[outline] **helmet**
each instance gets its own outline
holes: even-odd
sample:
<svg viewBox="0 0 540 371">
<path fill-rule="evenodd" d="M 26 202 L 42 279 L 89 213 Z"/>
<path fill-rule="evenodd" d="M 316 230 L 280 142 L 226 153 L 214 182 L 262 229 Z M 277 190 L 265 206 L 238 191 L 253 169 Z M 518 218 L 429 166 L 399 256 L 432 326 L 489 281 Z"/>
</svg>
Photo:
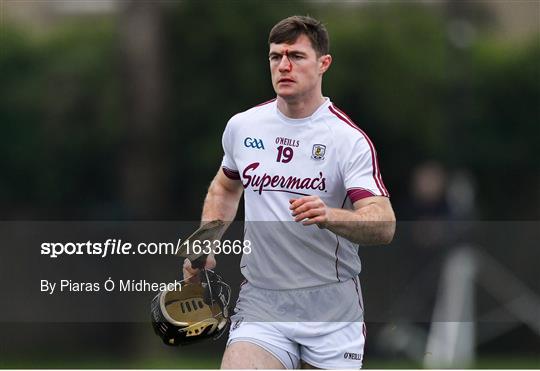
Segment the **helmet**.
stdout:
<svg viewBox="0 0 540 371">
<path fill-rule="evenodd" d="M 212 271 L 205 269 L 199 274 L 200 282 L 182 284 L 181 290 L 163 291 L 156 295 L 151 302 L 151 315 L 153 328 L 157 335 L 162 338 L 165 344 L 173 346 L 189 344 L 202 339 L 211 338 L 217 339 L 225 332 L 229 319 L 229 312 L 228 307 L 231 291 L 229 285 L 222 281 L 221 277 Z"/>
</svg>

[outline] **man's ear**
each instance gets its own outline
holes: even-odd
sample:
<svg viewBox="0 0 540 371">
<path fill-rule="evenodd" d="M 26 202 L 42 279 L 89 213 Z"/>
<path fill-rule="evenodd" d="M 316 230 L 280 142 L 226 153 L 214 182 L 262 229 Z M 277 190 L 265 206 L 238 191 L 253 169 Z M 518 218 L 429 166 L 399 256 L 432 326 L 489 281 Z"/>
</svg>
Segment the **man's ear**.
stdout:
<svg viewBox="0 0 540 371">
<path fill-rule="evenodd" d="M 325 73 L 328 69 L 330 66 L 332 62 L 332 56 L 329 54 L 325 55 L 320 57 L 320 66 L 319 70 L 321 74 Z"/>
</svg>

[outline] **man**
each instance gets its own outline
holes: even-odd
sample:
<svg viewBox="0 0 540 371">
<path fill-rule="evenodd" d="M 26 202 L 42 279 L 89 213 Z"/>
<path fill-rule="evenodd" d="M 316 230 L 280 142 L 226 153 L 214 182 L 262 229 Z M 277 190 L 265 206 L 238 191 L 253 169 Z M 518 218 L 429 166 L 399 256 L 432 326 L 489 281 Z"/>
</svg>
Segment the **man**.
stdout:
<svg viewBox="0 0 540 371">
<path fill-rule="evenodd" d="M 272 28 L 269 38 L 269 57 L 271 77 L 277 98 L 234 116 L 228 123 L 223 136 L 224 156 L 222 166 L 210 186 L 204 203 L 202 222 L 217 219 L 232 221 L 236 214 L 240 198 L 244 190 L 246 227 L 245 238 L 251 242 L 252 252 L 242 257 L 241 270 L 246 280 L 242 287 L 232 320 L 229 340 L 222 362 L 221 368 L 361 368 L 365 334 L 362 303 L 358 278 L 360 267 L 357 245 L 388 244 L 393 238 L 395 217 L 380 172 L 374 147 L 370 140 L 349 118 L 322 95 L 322 77 L 332 63 L 327 31 L 321 23 L 310 17 L 292 16 L 281 21 Z M 198 272 L 185 260 L 184 275 L 188 277 Z M 212 269 L 217 262 L 210 256 L 205 266 Z"/>
</svg>

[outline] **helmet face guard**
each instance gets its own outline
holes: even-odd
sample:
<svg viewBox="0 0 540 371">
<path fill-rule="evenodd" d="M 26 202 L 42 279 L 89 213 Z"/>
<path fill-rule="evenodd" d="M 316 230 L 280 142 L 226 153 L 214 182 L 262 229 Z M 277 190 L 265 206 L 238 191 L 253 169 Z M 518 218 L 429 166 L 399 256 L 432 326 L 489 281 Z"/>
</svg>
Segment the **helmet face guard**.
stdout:
<svg viewBox="0 0 540 371">
<path fill-rule="evenodd" d="M 183 284 L 181 290 L 163 291 L 157 294 L 151 302 L 151 315 L 153 328 L 157 335 L 162 338 L 165 344 L 173 346 L 178 345 L 184 345 L 208 338 L 218 339 L 225 331 L 229 320 L 229 311 L 228 307 L 231 291 L 229 285 L 222 281 L 221 277 L 210 270 L 202 270 L 200 274 L 200 282 Z"/>
</svg>

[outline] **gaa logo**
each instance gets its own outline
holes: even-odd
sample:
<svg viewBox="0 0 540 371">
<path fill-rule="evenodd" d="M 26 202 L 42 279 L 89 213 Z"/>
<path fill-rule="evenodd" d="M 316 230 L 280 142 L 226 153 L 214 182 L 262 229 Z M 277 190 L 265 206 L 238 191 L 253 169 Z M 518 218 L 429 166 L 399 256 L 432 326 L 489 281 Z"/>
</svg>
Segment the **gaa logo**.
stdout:
<svg viewBox="0 0 540 371">
<path fill-rule="evenodd" d="M 253 138 L 249 137 L 246 137 L 244 140 L 244 146 L 249 148 L 260 149 L 265 149 L 264 146 L 262 139 Z"/>
<path fill-rule="evenodd" d="M 358 360 L 362 360 L 362 355 L 358 353 L 355 353 L 348 352 L 344 353 L 344 359 Z"/>
</svg>

